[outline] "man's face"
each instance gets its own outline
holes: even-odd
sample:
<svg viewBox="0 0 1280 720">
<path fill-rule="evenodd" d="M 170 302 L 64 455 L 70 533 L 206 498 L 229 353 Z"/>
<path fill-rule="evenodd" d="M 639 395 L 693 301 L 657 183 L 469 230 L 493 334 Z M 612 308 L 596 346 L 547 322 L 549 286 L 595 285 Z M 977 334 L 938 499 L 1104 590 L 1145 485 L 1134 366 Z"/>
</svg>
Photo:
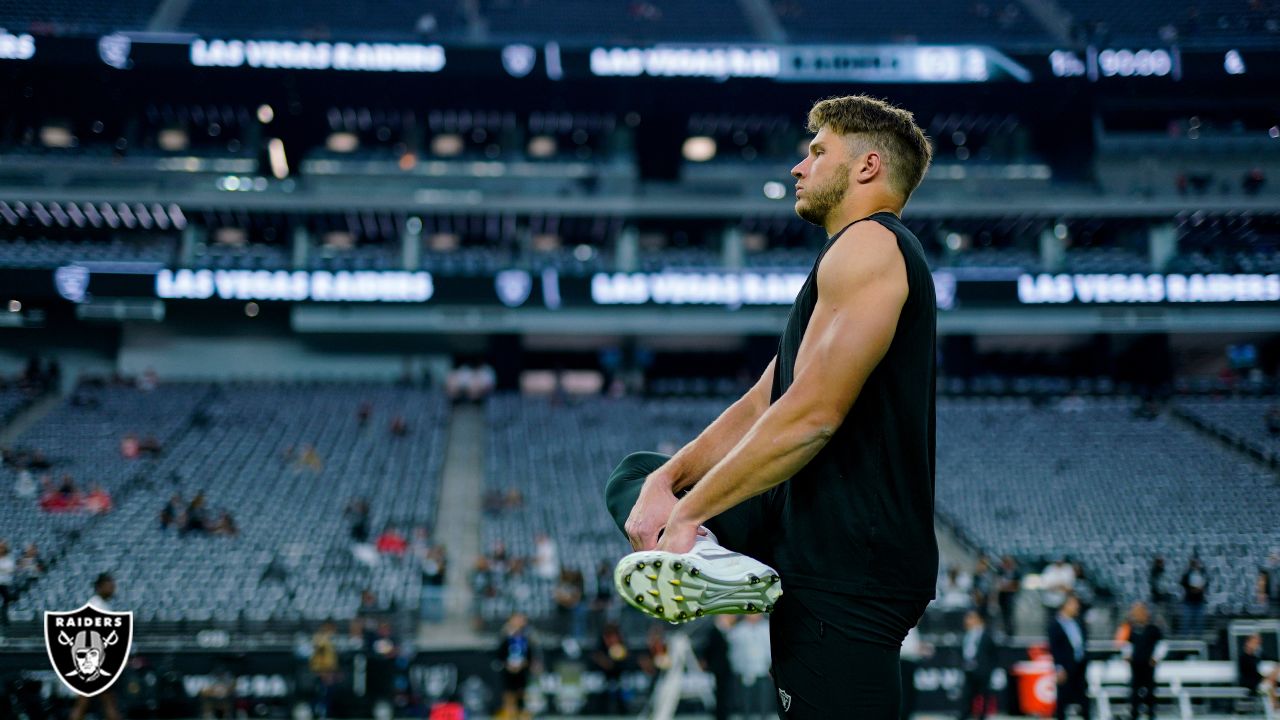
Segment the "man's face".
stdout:
<svg viewBox="0 0 1280 720">
<path fill-rule="evenodd" d="M 1133 605 L 1130 612 L 1131 617 L 1133 621 L 1139 624 L 1146 624 L 1149 619 L 1148 611 L 1144 603 L 1138 602 Z"/>
<path fill-rule="evenodd" d="M 1075 597 L 1070 597 L 1062 604 L 1062 611 L 1064 615 L 1070 618 L 1075 618 L 1079 611 L 1079 606 L 1078 601 Z"/>
<path fill-rule="evenodd" d="M 852 159 L 847 140 L 823 127 L 811 141 L 807 156 L 791 170 L 791 174 L 797 179 L 795 211 L 802 219 L 817 225 L 824 225 L 828 216 L 844 199 L 849 189 Z"/>
</svg>

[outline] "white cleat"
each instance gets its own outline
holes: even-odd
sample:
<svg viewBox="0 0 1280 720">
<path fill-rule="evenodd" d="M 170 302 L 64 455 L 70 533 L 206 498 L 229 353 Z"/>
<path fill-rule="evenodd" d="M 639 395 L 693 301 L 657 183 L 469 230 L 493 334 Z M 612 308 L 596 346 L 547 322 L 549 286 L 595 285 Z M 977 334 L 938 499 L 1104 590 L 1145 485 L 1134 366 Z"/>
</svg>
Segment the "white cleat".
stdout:
<svg viewBox="0 0 1280 720">
<path fill-rule="evenodd" d="M 649 616 L 678 624 L 711 614 L 738 614 L 771 613 L 782 592 L 780 577 L 772 568 L 750 557 L 723 548 L 713 538 L 699 536 L 689 553 L 679 554 L 654 550 L 637 552 L 625 556 L 616 566 L 614 579 L 617 591 L 627 603 Z"/>
</svg>

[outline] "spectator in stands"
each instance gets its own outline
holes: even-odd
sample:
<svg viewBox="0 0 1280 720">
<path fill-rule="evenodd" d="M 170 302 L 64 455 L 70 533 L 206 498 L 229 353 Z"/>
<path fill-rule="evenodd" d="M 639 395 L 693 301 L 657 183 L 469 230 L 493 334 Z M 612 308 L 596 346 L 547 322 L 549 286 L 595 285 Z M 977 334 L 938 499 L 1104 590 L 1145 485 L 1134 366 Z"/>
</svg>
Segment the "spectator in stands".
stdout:
<svg viewBox="0 0 1280 720">
<path fill-rule="evenodd" d="M 216 535 L 228 537 L 234 537 L 238 535 L 238 527 L 229 511 L 223 510 L 220 513 L 212 528 L 212 533 Z"/>
<path fill-rule="evenodd" d="M 557 611 L 559 630 L 577 642 L 581 642 L 585 634 L 586 615 L 584 578 L 582 572 L 564 566 L 560 571 L 559 577 L 553 593 Z"/>
<path fill-rule="evenodd" d="M 947 569 L 940 584 L 938 594 L 939 598 L 938 603 L 941 608 L 951 610 L 968 608 L 971 604 L 972 577 L 955 565 L 951 565 Z"/>
<path fill-rule="evenodd" d="M 408 430 L 407 423 L 402 415 L 397 414 L 393 418 L 389 427 L 390 436 L 397 438 L 402 438 L 408 435 Z"/>
<path fill-rule="evenodd" d="M 591 608 L 595 617 L 593 622 L 595 627 L 601 626 L 605 619 L 612 616 L 615 594 L 613 586 L 613 564 L 603 559 L 597 566 L 595 581 L 596 588 Z"/>
<path fill-rule="evenodd" d="M 1153 558 L 1149 574 L 1149 600 L 1156 609 L 1167 616 L 1169 604 L 1174 598 L 1166 587 L 1166 565 L 1163 557 L 1158 555 Z"/>
<path fill-rule="evenodd" d="M 1240 686 L 1264 696 L 1264 702 L 1270 702 L 1272 709 L 1280 709 L 1280 704 L 1277 700 L 1277 686 L 1280 682 L 1280 663 L 1276 664 L 1268 675 L 1264 677 L 1259 664 L 1263 661 L 1262 654 L 1262 636 L 1258 633 L 1254 633 L 1246 638 L 1237 662 L 1237 675 Z"/>
<path fill-rule="evenodd" d="M 159 514 L 160 525 L 162 530 L 167 530 L 173 528 L 180 528 L 185 520 L 184 518 L 183 501 L 181 495 L 174 493 Z"/>
<path fill-rule="evenodd" d="M 80 509 L 82 500 L 81 495 L 70 475 L 64 475 L 59 485 L 54 489 L 46 489 L 39 502 L 41 509 L 47 512 L 67 512 Z"/>
<path fill-rule="evenodd" d="M 367 500 L 363 498 L 353 498 L 348 504 L 344 511 L 344 515 L 350 524 L 350 535 L 352 542 L 360 544 L 367 543 L 370 535 L 370 509 Z"/>
<path fill-rule="evenodd" d="M 605 714 L 620 715 L 627 713 L 622 677 L 629 653 L 617 624 L 610 623 L 603 628 L 598 648 L 592 653 L 592 660 L 604 677 L 603 701 L 604 705 L 602 709 Z"/>
<path fill-rule="evenodd" d="M 336 684 L 339 667 L 339 661 L 335 638 L 336 634 L 336 627 L 333 621 L 325 621 L 313 636 L 311 644 L 311 656 L 309 660 L 309 668 L 315 679 L 313 702 L 313 712 L 315 717 L 324 720 L 328 717 L 328 710 L 333 688 Z"/>
<path fill-rule="evenodd" d="M 489 396 L 495 388 L 496 384 L 496 375 L 492 366 L 487 363 L 482 363 L 476 369 L 472 378 L 471 395 L 471 399 L 478 402 Z"/>
<path fill-rule="evenodd" d="M 14 495 L 20 499 L 28 500 L 36 497 L 37 493 L 37 486 L 30 470 L 26 468 L 21 468 L 17 473 L 14 488 Z"/>
<path fill-rule="evenodd" d="M 198 492 L 193 498 L 186 509 L 181 527 L 182 533 L 203 533 L 210 529 L 210 523 L 207 513 L 206 500 L 203 492 Z"/>
<path fill-rule="evenodd" d="M 1008 638 L 1014 637 L 1015 632 L 1014 614 L 1017 596 L 1021 588 L 1021 571 L 1015 559 L 1009 555 L 1004 555 L 1001 560 L 1001 564 L 997 574 L 997 599 L 1000 610 L 1003 633 Z"/>
<path fill-rule="evenodd" d="M 301 452 L 294 467 L 298 470 L 304 470 L 319 474 L 323 469 L 323 462 L 320 457 L 314 446 L 307 444 L 302 446 Z"/>
<path fill-rule="evenodd" d="M 357 412 L 357 422 L 359 427 L 364 428 L 369 422 L 372 415 L 373 407 L 371 403 L 367 401 L 360 403 Z"/>
<path fill-rule="evenodd" d="M 0 539 L 0 625 L 9 626 L 9 606 L 15 595 L 16 590 L 17 563 L 6 540 Z"/>
<path fill-rule="evenodd" d="M 1080 602 L 1081 607 L 1080 614 L 1082 618 L 1086 618 L 1096 599 L 1096 593 L 1091 582 L 1086 576 L 1083 564 L 1078 561 L 1071 564 L 1075 580 L 1072 586 L 1072 591 Z"/>
<path fill-rule="evenodd" d="M 1268 575 L 1268 582 L 1269 594 L 1273 602 L 1280 603 L 1280 548 L 1272 548 L 1268 557 L 1262 567 L 1262 571 Z"/>
<path fill-rule="evenodd" d="M 1189 561 L 1180 583 L 1183 591 L 1183 633 L 1193 636 L 1199 636 L 1204 630 L 1206 603 L 1206 597 L 1210 581 L 1201 561 L 1198 557 L 1193 556 Z"/>
<path fill-rule="evenodd" d="M 710 628 L 704 635 L 702 647 L 698 654 L 702 667 L 714 678 L 714 720 L 728 720 L 733 710 L 734 696 L 736 682 L 729 656 L 730 649 L 727 634 L 734 624 L 736 616 L 728 615 L 716 615 Z"/>
<path fill-rule="evenodd" d="M 544 533 L 539 533 L 535 536 L 534 545 L 534 573 L 537 577 L 547 580 L 555 579 L 560 569 L 556 542 Z"/>
<path fill-rule="evenodd" d="M 987 629 L 983 615 L 976 609 L 967 612 L 964 619 L 965 632 L 962 643 L 962 664 L 965 680 L 964 690 L 959 718 L 963 720 L 974 717 L 983 718 L 994 715 L 995 699 L 991 689 L 991 676 L 998 663 L 998 649 L 993 638 Z"/>
<path fill-rule="evenodd" d="M 988 616 L 990 603 L 995 588 L 995 576 L 988 558 L 984 555 L 980 555 L 973 571 L 971 595 L 973 607 L 983 615 L 984 619 Z"/>
<path fill-rule="evenodd" d="M 455 403 L 464 398 L 472 385 L 474 372 L 470 366 L 465 364 L 451 370 L 447 375 L 445 385 L 446 393 L 450 400 Z"/>
<path fill-rule="evenodd" d="M 1073 704 L 1080 705 L 1083 718 L 1087 720 L 1091 717 L 1090 703 L 1086 691 L 1086 672 L 1088 659 L 1086 653 L 1086 634 L 1079 620 L 1079 603 L 1073 594 L 1067 593 L 1048 629 L 1050 651 L 1055 665 L 1057 688 L 1056 717 L 1060 720 L 1065 720 L 1067 707 Z"/>
<path fill-rule="evenodd" d="M 1071 592 L 1075 582 L 1075 573 L 1073 568 L 1066 558 L 1062 557 L 1047 565 L 1041 573 L 1041 599 L 1045 608 L 1056 611 L 1061 607 L 1067 594 Z"/>
<path fill-rule="evenodd" d="M 524 504 L 524 498 L 522 493 L 518 488 L 512 487 L 508 489 L 504 498 L 504 505 L 507 510 L 518 510 L 523 508 Z"/>
<path fill-rule="evenodd" d="M 120 448 L 121 456 L 126 459 L 135 459 L 139 457 L 141 451 L 138 437 L 132 433 L 128 433 L 121 439 Z"/>
<path fill-rule="evenodd" d="M 83 503 L 85 509 L 89 512 L 95 514 L 99 514 L 109 512 L 113 507 L 111 495 L 99 484 L 94 484 L 91 490 L 85 497 Z"/>
<path fill-rule="evenodd" d="M 41 557 L 36 543 L 28 543 L 17 563 L 17 570 L 16 577 L 18 590 L 21 590 L 42 576 L 47 569 L 44 561 Z"/>
<path fill-rule="evenodd" d="M 1269 574 L 1264 570 L 1259 570 L 1255 582 L 1254 590 L 1245 608 L 1247 614 L 1260 617 L 1270 617 L 1276 614 L 1275 607 L 1270 591 Z"/>
<path fill-rule="evenodd" d="M 1122 653 L 1130 666 L 1130 699 L 1131 709 L 1130 720 L 1138 720 L 1141 705 L 1145 703 L 1150 720 L 1154 720 L 1156 712 L 1156 686 L 1155 675 L 1158 664 L 1164 657 L 1165 649 L 1162 629 L 1151 620 L 1149 609 L 1144 602 L 1139 601 L 1132 604 L 1127 622 L 1120 630 L 1120 641 L 1124 644 Z"/>
<path fill-rule="evenodd" d="M 526 616 L 521 613 L 515 613 L 508 620 L 504 629 L 504 636 L 498 648 L 497 655 L 502 667 L 502 685 L 503 691 L 501 717 L 511 719 L 525 716 L 524 697 L 531 673 L 534 649 L 528 633 Z"/>
<path fill-rule="evenodd" d="M 381 554 L 399 557 L 404 555 L 408 548 L 408 543 L 405 537 L 394 525 L 388 524 L 381 535 L 377 538 L 376 545 L 377 551 Z"/>
<path fill-rule="evenodd" d="M 770 642 L 768 622 L 762 614 L 748 614 L 730 628 L 727 635 L 730 662 L 737 680 L 740 700 L 739 707 L 744 718 L 776 716 L 775 688 L 769 674 L 770 668 Z"/>
<path fill-rule="evenodd" d="M 149 455 L 153 457 L 158 456 L 162 453 L 162 446 L 159 440 L 154 435 L 149 435 L 138 442 L 138 449 L 141 454 Z"/>
</svg>

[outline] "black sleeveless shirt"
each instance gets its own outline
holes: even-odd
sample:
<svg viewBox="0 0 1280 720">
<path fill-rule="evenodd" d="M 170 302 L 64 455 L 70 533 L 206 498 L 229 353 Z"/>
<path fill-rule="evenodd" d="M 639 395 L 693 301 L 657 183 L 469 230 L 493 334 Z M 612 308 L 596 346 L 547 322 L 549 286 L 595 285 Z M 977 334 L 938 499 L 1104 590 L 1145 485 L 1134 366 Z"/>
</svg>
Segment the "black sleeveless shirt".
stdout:
<svg viewBox="0 0 1280 720">
<path fill-rule="evenodd" d="M 892 212 L 880 212 L 856 222 L 876 221 L 894 233 L 905 263 L 909 290 L 889 348 L 867 380 L 846 417 L 824 448 L 792 478 L 771 490 L 766 501 L 776 522 L 772 561 L 788 586 L 875 597 L 926 600 L 934 598 L 939 556 L 934 531 L 936 304 L 933 280 L 919 241 Z M 827 241 L 795 301 L 779 344 L 770 402 L 776 402 L 793 383 L 797 353 L 818 298 L 818 267 L 827 252 L 847 230 L 848 226 Z"/>
</svg>

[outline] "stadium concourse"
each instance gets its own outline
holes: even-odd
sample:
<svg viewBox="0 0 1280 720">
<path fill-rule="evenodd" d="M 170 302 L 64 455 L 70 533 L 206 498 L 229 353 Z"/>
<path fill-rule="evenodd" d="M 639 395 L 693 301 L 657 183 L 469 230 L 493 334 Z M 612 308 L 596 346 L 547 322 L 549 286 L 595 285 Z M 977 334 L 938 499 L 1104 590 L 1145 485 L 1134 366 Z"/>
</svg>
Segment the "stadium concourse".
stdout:
<svg viewBox="0 0 1280 720">
<path fill-rule="evenodd" d="M 1272 717 L 1280 634 L 1280 300 L 1280 4 L 1272 0 L 910 0 L 875 4 L 817 0 L 308 0 L 0 0 L 0 720 L 250 718 L 515 717 L 521 700 L 536 717 L 771 717 L 791 701 L 773 684 L 767 620 L 706 618 L 675 627 L 633 611 L 614 592 L 614 566 L 631 549 L 603 505 L 605 480 L 629 452 L 677 452 L 753 385 L 777 353 L 789 311 L 828 237 L 797 214 L 794 166 L 811 151 L 808 112 L 819 99 L 865 93 L 909 111 L 931 145 L 932 161 L 900 217 L 921 248 L 936 299 L 935 528 L 941 556 L 935 597 L 900 649 L 902 717 L 1053 717 L 1058 709 L 1057 663 L 1082 661 L 1061 686 L 1097 718 L 1129 717 L 1133 657 L 1150 658 L 1158 718 Z M 79 699 L 55 670 L 62 638 L 45 639 L 45 613 L 75 610 L 90 601 L 133 616 L 129 660 L 101 698 Z"/>
</svg>

